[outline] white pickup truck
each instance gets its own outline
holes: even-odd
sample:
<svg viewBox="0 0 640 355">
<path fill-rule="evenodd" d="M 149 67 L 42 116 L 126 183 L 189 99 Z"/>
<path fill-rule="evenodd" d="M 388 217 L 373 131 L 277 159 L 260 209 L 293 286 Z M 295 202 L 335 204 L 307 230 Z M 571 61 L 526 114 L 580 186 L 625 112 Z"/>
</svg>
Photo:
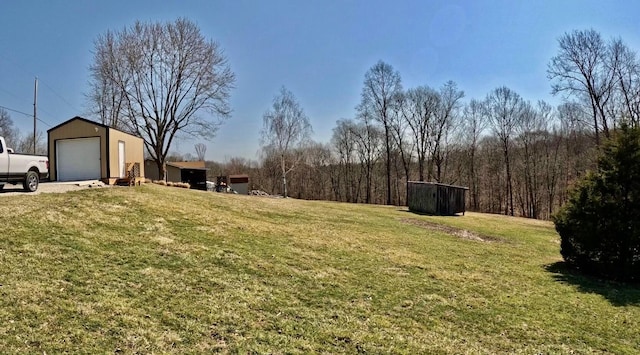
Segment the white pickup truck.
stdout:
<svg viewBox="0 0 640 355">
<path fill-rule="evenodd" d="M 47 156 L 30 155 L 14 153 L 12 149 L 8 148 L 3 137 L 0 137 L 0 189 L 1 191 L 6 183 L 15 184 L 21 184 L 26 191 L 33 192 L 37 190 L 40 180 L 48 178 L 49 162 Z"/>
</svg>

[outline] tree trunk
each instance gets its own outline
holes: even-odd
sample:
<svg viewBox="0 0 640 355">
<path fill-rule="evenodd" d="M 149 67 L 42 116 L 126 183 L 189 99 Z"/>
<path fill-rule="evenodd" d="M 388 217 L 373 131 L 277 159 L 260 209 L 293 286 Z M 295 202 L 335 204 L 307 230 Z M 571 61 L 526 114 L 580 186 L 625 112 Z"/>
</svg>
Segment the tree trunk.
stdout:
<svg viewBox="0 0 640 355">
<path fill-rule="evenodd" d="M 366 176 L 365 201 L 367 204 L 371 203 L 372 187 L 372 167 L 371 165 L 372 163 L 368 161 L 366 167 Z"/>
<path fill-rule="evenodd" d="M 597 115 L 597 111 L 595 106 L 592 102 L 592 108 L 594 123 L 595 134 L 596 144 L 598 147 L 600 144 L 599 133 L 598 120 Z"/>
<path fill-rule="evenodd" d="M 478 194 L 476 174 L 475 165 L 475 147 L 474 145 L 471 149 L 470 169 L 471 181 L 471 193 L 473 210 L 478 212 Z"/>
<path fill-rule="evenodd" d="M 409 168 L 406 168 L 405 171 L 405 180 L 406 178 L 405 185 L 405 204 L 403 205 L 408 205 L 409 195 L 409 190 L 408 186 L 409 186 L 410 173 Z"/>
<path fill-rule="evenodd" d="M 386 162 L 387 184 L 387 197 L 386 204 L 391 206 L 391 166 L 390 143 L 390 134 L 389 129 L 387 125 L 385 125 L 385 133 L 386 155 Z"/>
<path fill-rule="evenodd" d="M 160 161 L 160 159 L 154 159 L 158 169 L 158 179 L 166 181 L 167 179 L 166 173 L 163 162 Z"/>
<path fill-rule="evenodd" d="M 506 159 L 507 173 L 507 192 L 509 200 L 509 212 L 513 217 L 513 183 L 511 177 L 511 168 L 509 164 L 509 154 L 504 155 Z"/>
<path fill-rule="evenodd" d="M 503 142 L 504 146 L 504 152 L 506 172 L 507 184 L 507 208 L 505 209 L 512 217 L 514 214 L 513 188 L 510 164 L 508 148 L 508 142 Z"/>
<path fill-rule="evenodd" d="M 284 155 L 281 155 L 281 167 L 282 171 L 283 189 L 283 197 L 286 198 L 288 197 L 287 186 L 286 170 L 285 159 Z"/>
</svg>

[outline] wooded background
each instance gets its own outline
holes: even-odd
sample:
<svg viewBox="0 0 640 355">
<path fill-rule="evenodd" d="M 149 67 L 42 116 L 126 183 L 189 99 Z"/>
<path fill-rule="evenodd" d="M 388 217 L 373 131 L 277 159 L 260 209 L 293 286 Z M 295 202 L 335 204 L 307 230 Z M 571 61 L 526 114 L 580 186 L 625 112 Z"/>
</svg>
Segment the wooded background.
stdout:
<svg viewBox="0 0 640 355">
<path fill-rule="evenodd" d="M 317 199 L 359 203 L 406 205 L 407 180 L 432 181 L 468 187 L 467 210 L 547 219 L 566 201 L 569 188 L 590 169 L 594 168 L 598 147 L 615 132 L 622 122 L 635 127 L 640 121 L 640 65 L 636 53 L 619 38 L 606 40 L 595 30 L 566 32 L 558 41 L 558 54 L 549 61 L 547 72 L 552 90 L 562 101 L 555 107 L 541 100 L 531 102 L 507 87 L 498 87 L 481 99 L 465 99 L 464 93 L 452 80 L 435 89 L 427 85 L 406 89 L 402 87 L 399 73 L 388 63 L 378 62 L 365 75 L 361 102 L 357 105 L 354 118 L 337 120 L 330 142 L 307 141 L 288 153 L 288 158 L 299 163 L 287 175 L 289 196 L 304 199 Z M 252 188 L 275 194 L 282 194 L 282 175 L 278 167 L 283 158 L 265 148 L 259 161 L 233 158 L 223 164 L 210 163 L 212 175 L 220 173 L 246 173 L 250 175 Z"/>
</svg>

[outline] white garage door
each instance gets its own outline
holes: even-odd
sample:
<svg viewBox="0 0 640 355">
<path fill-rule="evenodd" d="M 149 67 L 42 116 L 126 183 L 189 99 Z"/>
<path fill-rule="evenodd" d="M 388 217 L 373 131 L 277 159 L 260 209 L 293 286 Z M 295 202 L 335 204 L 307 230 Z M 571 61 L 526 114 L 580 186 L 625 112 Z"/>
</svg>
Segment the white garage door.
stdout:
<svg viewBox="0 0 640 355">
<path fill-rule="evenodd" d="M 100 137 L 88 138 L 58 140 L 56 143 L 56 169 L 58 181 L 68 181 L 100 179 Z"/>
</svg>

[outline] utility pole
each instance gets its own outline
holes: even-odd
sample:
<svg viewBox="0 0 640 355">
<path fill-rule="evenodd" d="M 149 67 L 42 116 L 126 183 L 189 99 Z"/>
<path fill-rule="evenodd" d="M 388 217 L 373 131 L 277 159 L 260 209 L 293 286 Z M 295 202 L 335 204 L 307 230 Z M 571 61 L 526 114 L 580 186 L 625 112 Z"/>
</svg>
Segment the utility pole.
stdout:
<svg viewBox="0 0 640 355">
<path fill-rule="evenodd" d="M 37 135 L 36 131 L 37 111 L 37 91 L 38 81 L 37 77 L 35 77 L 34 90 L 34 103 L 33 120 L 34 118 L 33 125 L 33 153 L 35 156 L 36 152 L 36 139 Z"/>
</svg>

